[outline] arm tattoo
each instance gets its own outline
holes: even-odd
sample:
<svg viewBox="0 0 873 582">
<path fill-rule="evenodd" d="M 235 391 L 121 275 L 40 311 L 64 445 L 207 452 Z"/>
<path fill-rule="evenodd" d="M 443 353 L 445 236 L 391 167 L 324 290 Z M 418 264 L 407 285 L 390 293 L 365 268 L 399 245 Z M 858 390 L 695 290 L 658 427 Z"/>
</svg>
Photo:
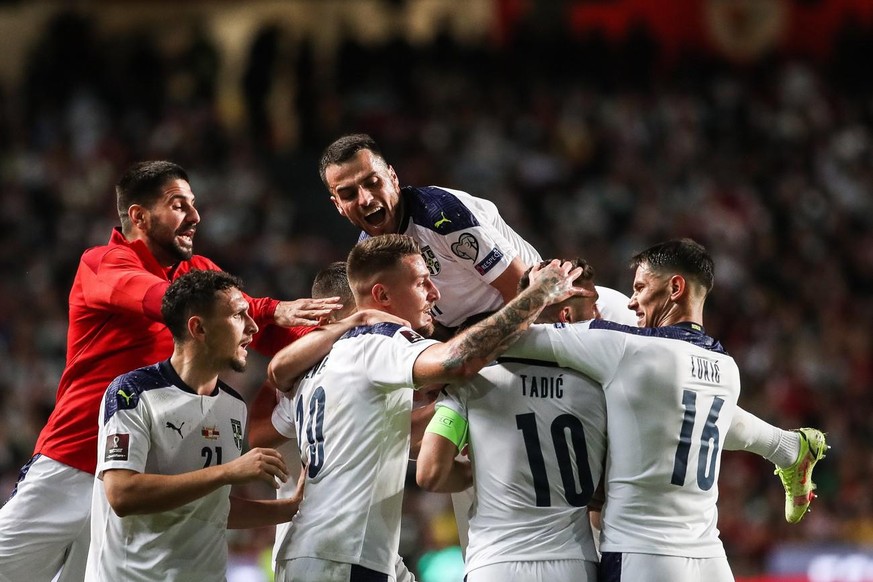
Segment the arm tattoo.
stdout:
<svg viewBox="0 0 873 582">
<path fill-rule="evenodd" d="M 537 317 L 549 300 L 549 293 L 541 288 L 531 287 L 510 302 L 501 310 L 465 331 L 448 342 L 449 355 L 443 362 L 443 369 L 447 371 L 459 368 L 473 360 L 491 361 L 501 354 L 520 337 Z"/>
</svg>

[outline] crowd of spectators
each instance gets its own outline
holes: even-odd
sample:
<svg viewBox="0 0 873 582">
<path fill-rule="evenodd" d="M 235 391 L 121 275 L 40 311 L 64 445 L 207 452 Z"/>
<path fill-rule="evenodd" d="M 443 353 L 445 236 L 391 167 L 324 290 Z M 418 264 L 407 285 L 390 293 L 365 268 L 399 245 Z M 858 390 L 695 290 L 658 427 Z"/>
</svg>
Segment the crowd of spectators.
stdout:
<svg viewBox="0 0 873 582">
<path fill-rule="evenodd" d="M 307 296 L 312 275 L 328 262 L 344 258 L 357 234 L 335 213 L 317 176 L 317 157 L 323 147 L 342 132 L 367 131 L 379 141 L 404 184 L 449 186 L 495 201 L 508 221 L 546 256 L 583 256 L 596 266 L 599 282 L 629 293 L 628 256 L 667 237 L 692 236 L 707 246 L 717 259 L 716 285 L 705 316 L 707 328 L 737 360 L 743 375 L 742 407 L 782 427 L 816 426 L 827 432 L 834 450 L 816 469 L 819 498 L 799 526 L 783 522 L 783 491 L 767 462 L 746 453 L 725 454 L 720 479 L 720 530 L 736 575 L 760 573 L 773 546 L 786 541 L 838 541 L 873 546 L 873 423 L 873 303 L 873 100 L 859 70 L 870 61 L 836 51 L 829 61 L 811 62 L 780 55 L 739 68 L 694 53 L 666 66 L 657 59 L 657 44 L 642 31 L 624 46 L 613 46 L 596 37 L 538 39 L 520 33 L 508 46 L 461 46 L 445 33 L 426 46 L 412 46 L 400 38 L 377 47 L 346 38 L 331 60 L 322 63 L 305 39 L 289 49 L 278 28 L 265 28 L 253 45 L 242 88 L 246 127 L 228 127 L 217 105 L 218 54 L 208 37 L 193 27 L 186 42 L 167 51 L 148 32 L 120 37 L 96 34 L 86 16 L 64 15 L 53 21 L 30 55 L 24 84 L 0 89 L 0 358 L 0 495 L 7 496 L 51 408 L 65 353 L 66 299 L 80 253 L 87 247 L 105 242 L 117 221 L 112 186 L 127 164 L 140 159 L 170 159 L 188 169 L 203 218 L 195 249 L 245 280 L 250 294 L 289 298 Z M 446 500 L 419 492 L 411 483 L 401 552 L 412 562 L 426 549 L 454 543 Z M 269 115 L 274 72 L 279 63 L 291 68 L 296 139 L 280 140 Z M 234 534 L 237 545 L 266 548 L 270 533 Z M 249 392 L 261 381 L 253 375 Z"/>
</svg>

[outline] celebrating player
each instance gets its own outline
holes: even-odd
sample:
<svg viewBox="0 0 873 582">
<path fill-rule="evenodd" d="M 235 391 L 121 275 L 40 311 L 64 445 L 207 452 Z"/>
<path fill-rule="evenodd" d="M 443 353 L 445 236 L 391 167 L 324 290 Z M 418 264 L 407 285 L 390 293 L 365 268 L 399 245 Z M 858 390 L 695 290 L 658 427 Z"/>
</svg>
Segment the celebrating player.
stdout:
<svg viewBox="0 0 873 582">
<path fill-rule="evenodd" d="M 601 579 L 611 581 L 730 581 L 734 580 L 717 531 L 717 481 L 723 440 L 731 425 L 740 389 L 739 370 L 719 342 L 704 333 L 702 308 L 713 285 L 713 262 L 706 250 L 695 242 L 684 238 L 656 245 L 634 256 L 634 292 L 629 305 L 643 327 L 631 327 L 600 320 L 565 326 L 536 326 L 514 346 L 509 355 L 554 360 L 560 365 L 576 369 L 602 384 L 607 404 L 608 445 L 606 499 L 603 515 Z M 809 469 L 825 454 L 824 437 L 808 441 Z M 818 432 L 805 429 L 799 433 L 805 439 Z M 812 485 L 806 472 L 808 492 Z"/>
<path fill-rule="evenodd" d="M 59 582 L 81 582 L 88 550 L 90 502 L 96 459 L 99 402 L 109 383 L 118 375 L 169 357 L 173 350 L 172 337 L 161 317 L 161 300 L 171 281 L 192 270 L 219 270 L 211 260 L 193 253 L 193 242 L 200 220 L 186 171 L 177 165 L 163 160 L 137 163 L 127 170 L 115 187 L 121 228 L 114 229 L 108 244 L 88 249 L 82 256 L 70 295 L 66 366 L 59 383 L 55 408 L 37 440 L 33 457 L 24 468 L 9 501 L 0 510 L 0 574 L 6 582 L 30 582 L 35 579 L 50 579 L 60 570 Z M 281 301 L 268 298 L 248 299 L 252 317 L 262 331 L 256 334 L 251 347 L 270 355 L 305 332 L 297 325 L 314 325 L 340 306 L 336 299 Z"/>
<path fill-rule="evenodd" d="M 174 349 L 170 359 L 121 375 L 108 387 L 100 410 L 98 462 L 92 500 L 91 543 L 85 579 L 95 582 L 155 578 L 178 580 L 224 580 L 227 566 L 226 528 L 260 527 L 290 520 L 303 493 L 299 488 L 291 498 L 279 500 L 253 500 L 230 496 L 231 486 L 261 479 L 275 487 L 287 480 L 288 469 L 276 450 L 255 448 L 242 455 L 247 407 L 239 394 L 217 378 L 222 372 L 245 371 L 248 347 L 258 329 L 238 279 L 221 271 L 191 271 L 172 282 L 162 302 L 162 315 L 173 336 Z"/>
<path fill-rule="evenodd" d="M 601 386 L 580 373 L 559 366 L 552 360 L 502 357 L 465 384 L 449 388 L 437 402 L 436 414 L 427 428 L 417 462 L 417 482 L 430 491 L 460 491 L 476 483 L 465 564 L 467 582 L 518 580 L 548 580 L 554 582 L 595 582 L 599 560 L 588 521 L 587 506 L 602 476 L 606 445 L 606 406 Z M 591 265 L 577 259 L 572 263 L 584 270 L 573 284 L 586 290 L 586 294 L 545 308 L 536 323 L 585 321 L 595 318 L 596 293 Z M 458 454 L 467 444 L 470 463 L 457 459 Z M 528 285 L 527 277 L 522 278 L 522 288 Z"/>
<path fill-rule="evenodd" d="M 531 287 L 507 304 L 502 310 L 444 344 L 420 336 L 432 331 L 431 305 L 441 297 L 431 279 L 418 245 L 408 236 L 392 234 L 374 237 L 355 245 L 347 260 L 348 278 L 358 306 L 384 310 L 409 322 L 411 327 L 389 324 L 355 328 L 338 341 L 324 360 L 310 369 L 297 385 L 294 404 L 296 429 L 301 458 L 308 462 L 306 495 L 277 562 L 276 579 L 302 581 L 388 580 L 394 576 L 399 540 L 401 509 L 409 446 L 413 387 L 429 386 L 471 376 L 514 341 L 546 305 L 583 292 L 571 284 L 580 272 L 569 264 L 554 263 L 534 273 Z M 306 337 L 282 350 L 269 364 L 269 372 L 279 389 L 289 390 L 300 373 L 298 361 L 310 344 Z"/>
</svg>

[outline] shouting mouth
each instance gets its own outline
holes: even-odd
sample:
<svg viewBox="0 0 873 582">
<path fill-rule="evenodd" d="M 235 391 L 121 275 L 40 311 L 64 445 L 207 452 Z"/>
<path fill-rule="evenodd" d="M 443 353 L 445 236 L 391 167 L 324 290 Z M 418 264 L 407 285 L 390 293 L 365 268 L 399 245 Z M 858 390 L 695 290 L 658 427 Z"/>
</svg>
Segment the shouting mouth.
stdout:
<svg viewBox="0 0 873 582">
<path fill-rule="evenodd" d="M 382 224 L 387 217 L 387 212 L 383 206 L 377 209 L 364 216 L 364 220 L 371 226 L 378 226 Z"/>
</svg>

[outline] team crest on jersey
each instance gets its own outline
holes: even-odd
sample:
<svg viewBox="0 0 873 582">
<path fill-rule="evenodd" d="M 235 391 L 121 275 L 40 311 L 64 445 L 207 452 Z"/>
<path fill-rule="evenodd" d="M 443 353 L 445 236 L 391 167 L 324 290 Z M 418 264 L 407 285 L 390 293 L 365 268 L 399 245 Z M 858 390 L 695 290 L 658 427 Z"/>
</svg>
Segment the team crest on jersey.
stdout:
<svg viewBox="0 0 873 582">
<path fill-rule="evenodd" d="M 412 330 L 400 330 L 399 333 L 411 343 L 416 343 L 416 342 L 424 340 L 425 338 L 416 332 Z"/>
<path fill-rule="evenodd" d="M 129 434 L 116 434 L 107 436 L 104 462 L 114 461 L 127 461 L 129 454 Z"/>
<path fill-rule="evenodd" d="M 219 439 L 220 433 L 217 427 L 213 426 L 214 427 L 203 427 L 201 431 L 202 437 L 212 440 Z"/>
<path fill-rule="evenodd" d="M 425 262 L 431 276 L 435 276 L 439 274 L 441 270 L 441 265 L 431 247 L 427 245 L 421 248 L 421 254 Z"/>
<path fill-rule="evenodd" d="M 475 263 L 478 256 L 479 246 L 478 240 L 471 234 L 466 232 L 461 234 L 457 242 L 456 242 L 451 245 L 451 249 L 454 254 L 462 259 L 469 260 Z"/>
<path fill-rule="evenodd" d="M 243 432 L 241 426 L 241 422 L 236 419 L 231 419 L 231 423 L 234 441 L 235 444 L 241 452 Z"/>
</svg>

